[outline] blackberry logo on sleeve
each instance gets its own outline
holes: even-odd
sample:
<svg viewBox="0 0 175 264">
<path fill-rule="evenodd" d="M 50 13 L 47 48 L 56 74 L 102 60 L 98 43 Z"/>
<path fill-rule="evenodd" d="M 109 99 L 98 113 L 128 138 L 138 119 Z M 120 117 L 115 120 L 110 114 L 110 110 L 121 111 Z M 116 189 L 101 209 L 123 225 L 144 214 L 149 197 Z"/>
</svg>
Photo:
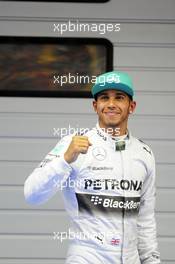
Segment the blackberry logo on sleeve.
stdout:
<svg viewBox="0 0 175 264">
<path fill-rule="evenodd" d="M 137 214 L 139 210 L 140 206 L 140 197 L 133 197 L 115 196 L 99 195 L 95 195 L 83 193 L 76 193 L 77 201 L 78 201 L 79 211 L 83 213 L 87 213 L 92 215 L 97 214 L 110 214 L 121 213 L 124 211 L 133 214 Z"/>
</svg>

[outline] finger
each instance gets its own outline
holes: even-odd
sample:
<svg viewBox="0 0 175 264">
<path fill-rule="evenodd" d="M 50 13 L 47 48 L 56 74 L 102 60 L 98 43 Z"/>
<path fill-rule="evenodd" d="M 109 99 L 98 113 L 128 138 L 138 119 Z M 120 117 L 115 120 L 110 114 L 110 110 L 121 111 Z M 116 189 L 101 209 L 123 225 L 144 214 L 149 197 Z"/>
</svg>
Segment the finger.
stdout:
<svg viewBox="0 0 175 264">
<path fill-rule="evenodd" d="M 77 144 L 87 142 L 89 141 L 86 139 L 74 138 L 72 141 Z"/>
<path fill-rule="evenodd" d="M 73 135 L 73 138 L 86 139 L 87 141 L 88 137 L 86 136 L 75 135 L 74 137 Z"/>
<path fill-rule="evenodd" d="M 78 142 L 80 143 L 76 145 L 79 145 L 77 146 L 81 148 L 81 147 L 85 148 L 83 147 L 88 148 L 89 146 L 89 142 Z"/>
<path fill-rule="evenodd" d="M 89 140 L 88 137 L 84 136 L 79 137 L 81 136 L 75 136 L 73 140 L 76 144 L 80 144 L 86 142 L 88 142 L 86 143 L 90 146 L 92 146 L 92 144 Z"/>
<path fill-rule="evenodd" d="M 75 136 L 75 140 L 86 141 L 90 143 L 89 140 L 89 138 L 84 136 L 82 137 L 77 136 L 76 138 Z"/>
<path fill-rule="evenodd" d="M 88 149 L 87 147 L 81 147 L 80 152 L 80 153 L 85 154 L 87 153 Z"/>
</svg>

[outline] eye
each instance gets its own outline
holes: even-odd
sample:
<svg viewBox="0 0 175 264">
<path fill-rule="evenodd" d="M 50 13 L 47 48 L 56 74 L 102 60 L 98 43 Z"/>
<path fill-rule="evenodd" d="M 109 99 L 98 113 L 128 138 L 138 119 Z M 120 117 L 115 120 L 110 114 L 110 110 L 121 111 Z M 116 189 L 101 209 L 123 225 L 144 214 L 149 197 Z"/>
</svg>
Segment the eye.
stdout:
<svg viewBox="0 0 175 264">
<path fill-rule="evenodd" d="M 104 95 L 100 96 L 100 99 L 103 100 L 107 100 L 108 98 L 108 96 L 107 95 Z"/>
<path fill-rule="evenodd" d="M 121 94 L 117 94 L 119 95 L 116 95 L 116 99 L 119 100 L 124 100 L 125 98 L 125 96 Z"/>
</svg>

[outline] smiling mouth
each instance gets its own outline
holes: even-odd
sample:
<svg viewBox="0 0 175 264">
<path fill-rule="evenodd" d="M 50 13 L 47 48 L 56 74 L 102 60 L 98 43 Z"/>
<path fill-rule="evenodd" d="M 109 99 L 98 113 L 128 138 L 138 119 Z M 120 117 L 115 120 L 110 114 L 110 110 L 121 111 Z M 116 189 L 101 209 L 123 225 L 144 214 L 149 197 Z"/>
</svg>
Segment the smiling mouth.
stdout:
<svg viewBox="0 0 175 264">
<path fill-rule="evenodd" d="M 106 115 L 112 116 L 119 115 L 119 113 L 113 112 L 105 112 Z"/>
</svg>

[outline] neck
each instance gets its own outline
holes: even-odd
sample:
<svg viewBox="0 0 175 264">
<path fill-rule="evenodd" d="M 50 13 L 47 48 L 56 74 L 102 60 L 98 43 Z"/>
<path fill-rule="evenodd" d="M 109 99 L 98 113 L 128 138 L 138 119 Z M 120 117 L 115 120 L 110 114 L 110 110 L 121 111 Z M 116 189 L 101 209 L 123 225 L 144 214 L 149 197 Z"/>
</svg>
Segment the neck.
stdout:
<svg viewBox="0 0 175 264">
<path fill-rule="evenodd" d="M 127 126 L 121 127 L 123 126 L 103 126 L 99 121 L 99 126 L 102 130 L 110 135 L 115 137 L 117 136 L 121 136 L 127 134 Z"/>
</svg>

